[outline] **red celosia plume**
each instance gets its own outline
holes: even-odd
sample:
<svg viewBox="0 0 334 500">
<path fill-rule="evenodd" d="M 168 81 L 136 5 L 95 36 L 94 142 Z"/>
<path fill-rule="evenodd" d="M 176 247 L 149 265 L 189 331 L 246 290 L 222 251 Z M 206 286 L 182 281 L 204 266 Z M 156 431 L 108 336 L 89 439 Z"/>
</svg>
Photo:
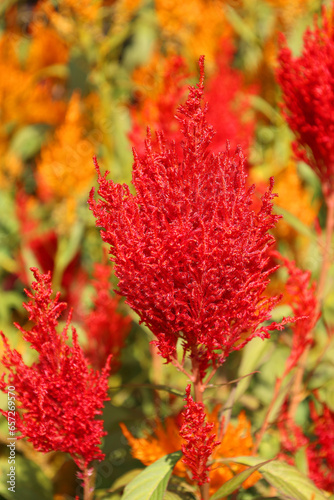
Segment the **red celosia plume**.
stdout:
<svg viewBox="0 0 334 500">
<path fill-rule="evenodd" d="M 96 264 L 94 275 L 95 279 L 93 283 L 96 293 L 93 302 L 94 308 L 85 319 L 85 324 L 87 333 L 88 345 L 85 351 L 87 357 L 95 368 L 99 369 L 103 368 L 109 355 L 113 355 L 111 368 L 114 372 L 119 366 L 119 358 L 120 352 L 124 345 L 125 340 L 131 328 L 131 320 L 130 316 L 125 316 L 118 312 L 120 297 L 112 294 L 112 286 L 110 280 L 112 269 L 110 265 Z"/>
<path fill-rule="evenodd" d="M 110 253 L 115 264 L 115 273 L 119 280 L 119 293 L 126 297 L 126 301 L 157 337 L 156 344 L 160 353 L 168 362 L 176 358 L 176 343 L 181 340 L 184 351 L 196 362 L 202 379 L 209 365 L 221 365 L 231 351 L 241 348 L 254 337 L 268 338 L 270 329 L 282 328 L 282 324 L 260 325 L 270 319 L 272 310 L 281 297 L 268 298 L 264 293 L 273 269 L 268 268 L 268 250 L 275 240 L 268 232 L 276 223 L 278 216 L 272 214 L 273 180 L 257 211 L 254 207 L 252 199 L 254 187 L 247 187 L 243 153 L 239 147 L 233 154 L 228 145 L 225 153 L 213 154 L 209 147 L 215 132 L 206 120 L 207 105 L 202 106 L 204 74 L 204 58 L 200 58 L 201 78 L 197 88 L 192 86 L 186 104 L 179 107 L 179 120 L 181 125 L 183 158 L 180 158 L 173 143 L 168 146 L 162 134 L 158 133 L 159 151 L 153 150 L 149 133 L 146 142 L 146 154 L 140 158 L 134 149 L 133 183 L 137 195 L 132 194 L 127 186 L 117 184 L 101 175 L 97 164 L 100 200 L 95 201 L 93 190 L 90 197 L 90 207 L 96 218 L 103 240 L 110 245 Z"/>
<path fill-rule="evenodd" d="M 296 134 L 297 140 L 295 147 L 298 157 L 309 164 L 319 176 L 326 196 L 334 189 L 334 115 L 333 111 L 334 77 L 334 31 L 333 27 L 334 19 L 334 11 L 328 13 L 324 7 L 322 13 L 322 26 L 319 27 L 316 19 L 313 31 L 307 29 L 304 38 L 304 46 L 302 54 L 298 57 L 294 58 L 291 51 L 286 45 L 284 36 L 281 35 L 281 48 L 278 59 L 280 64 L 277 74 L 283 93 L 285 115 L 292 131 Z"/>
<path fill-rule="evenodd" d="M 286 287 L 289 297 L 289 304 L 291 305 L 295 318 L 299 318 L 292 327 L 293 336 L 292 337 L 292 346 L 291 351 L 286 363 L 286 372 L 288 372 L 296 365 L 307 346 L 313 343 L 313 337 L 312 333 L 315 325 L 320 316 L 319 307 L 316 297 L 316 282 L 310 283 L 311 279 L 311 275 L 310 271 L 303 271 L 297 267 L 293 261 L 291 262 L 284 258 L 282 258 L 289 273 L 289 278 L 287 282 Z"/>
<path fill-rule="evenodd" d="M 17 404 L 16 427 L 20 438 L 27 437 L 37 450 L 44 452 L 53 451 L 68 452 L 83 471 L 93 459 L 103 460 L 104 456 L 99 447 L 102 437 L 106 434 L 103 430 L 103 420 L 95 420 L 95 416 L 102 413 L 103 402 L 107 400 L 109 359 L 101 373 L 88 368 L 88 363 L 78 342 L 76 330 L 72 328 L 73 346 L 67 345 L 70 316 L 63 331 L 59 335 L 56 330 L 59 316 L 66 307 L 66 303 L 59 301 L 60 293 L 52 300 L 51 274 L 42 275 L 36 268 L 32 268 L 36 280 L 32 285 L 33 293 L 26 291 L 31 302 L 23 305 L 29 313 L 29 320 L 35 324 L 29 332 L 16 324 L 23 335 L 24 340 L 30 343 L 32 348 L 38 352 L 38 360 L 29 367 L 25 364 L 20 354 L 15 350 L 11 350 L 8 341 L 0 331 L 5 347 L 2 363 L 9 371 L 8 375 L 3 374 L 0 381 L 0 389 L 6 393 L 8 386 L 15 386 Z M 9 412 L 0 410 L 7 418 Z"/>
<path fill-rule="evenodd" d="M 332 493 L 334 489 L 334 413 L 329 407 L 324 405 L 323 410 L 321 415 L 318 414 L 313 403 L 310 407 L 311 412 L 311 416 L 315 426 L 315 434 L 317 438 L 315 442 L 311 443 L 308 450 L 308 455 L 310 474 L 311 479 L 313 480 L 318 487 Z"/>
<path fill-rule="evenodd" d="M 209 481 L 208 473 L 211 469 L 207 464 L 209 458 L 212 454 L 214 449 L 220 444 L 220 441 L 215 441 L 216 435 L 212 431 L 214 424 L 206 421 L 206 415 L 203 403 L 199 403 L 195 402 L 190 394 L 191 386 L 190 383 L 186 388 L 186 404 L 182 414 L 183 418 L 183 422 L 179 432 L 185 442 L 182 446 L 182 451 L 184 456 L 182 460 L 189 468 L 193 475 L 192 480 L 198 481 L 199 486 Z"/>
<path fill-rule="evenodd" d="M 283 406 L 278 423 L 278 428 L 280 432 L 282 451 L 280 455 L 281 459 L 289 463 L 294 464 L 294 456 L 300 448 L 305 448 L 309 472 L 309 476 L 319 488 L 332 493 L 334 489 L 334 449 L 333 445 L 334 439 L 334 412 L 330 410 L 327 405 L 323 405 L 321 414 L 319 415 L 312 401 L 310 404 L 310 414 L 314 429 L 312 433 L 313 440 L 309 439 L 298 425 L 288 415 L 288 406 L 286 401 Z"/>
</svg>

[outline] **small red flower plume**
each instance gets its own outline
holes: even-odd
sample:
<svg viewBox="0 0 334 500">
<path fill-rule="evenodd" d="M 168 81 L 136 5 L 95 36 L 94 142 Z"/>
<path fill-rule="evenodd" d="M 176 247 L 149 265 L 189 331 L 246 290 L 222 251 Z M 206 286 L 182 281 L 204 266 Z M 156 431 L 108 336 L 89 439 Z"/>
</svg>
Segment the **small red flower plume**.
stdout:
<svg viewBox="0 0 334 500">
<path fill-rule="evenodd" d="M 324 194 L 326 198 L 334 189 L 334 103 L 333 99 L 334 87 L 334 31 L 333 27 L 334 17 L 334 10 L 329 14 L 324 7 L 322 13 L 322 27 L 318 26 L 316 18 L 313 31 L 307 29 L 304 38 L 304 46 L 302 54 L 294 59 L 290 49 L 286 46 L 285 37 L 281 35 L 281 48 L 278 59 L 280 64 L 277 74 L 278 81 L 281 86 L 283 94 L 285 116 L 292 131 L 296 134 L 297 140 L 295 147 L 298 157 L 310 165 L 318 175 L 322 183 Z"/>
<path fill-rule="evenodd" d="M 318 414 L 313 403 L 310 407 L 311 413 L 311 417 L 314 423 L 317 440 L 310 444 L 308 451 L 308 457 L 310 473 L 310 477 L 318 487 L 332 493 L 334 489 L 334 412 L 330 410 L 328 406 L 324 405 L 323 410 L 321 415 Z"/>
<path fill-rule="evenodd" d="M 182 414 L 183 418 L 183 422 L 179 432 L 180 436 L 184 439 L 185 444 L 182 444 L 182 451 L 184 456 L 182 460 L 189 468 L 193 475 L 192 480 L 198 481 L 199 486 L 210 480 L 208 474 L 210 468 L 207 464 L 209 458 L 212 454 L 214 449 L 220 444 L 220 441 L 215 441 L 216 435 L 211 432 L 214 427 L 214 423 L 210 423 L 206 421 L 206 416 L 203 403 L 195 403 L 190 393 L 191 387 L 190 383 L 186 388 L 186 405 Z"/>
<path fill-rule="evenodd" d="M 292 327 L 292 345 L 291 352 L 286 363 L 286 371 L 289 372 L 292 368 L 296 366 L 302 354 L 308 345 L 313 344 L 313 337 L 312 332 L 320 316 L 319 307 L 316 297 L 316 282 L 311 283 L 311 275 L 310 271 L 303 271 L 297 267 L 294 262 L 283 258 L 284 263 L 288 270 L 289 276 L 286 286 L 287 291 L 290 297 L 289 304 L 291 305 L 294 315 L 297 320 Z"/>
<path fill-rule="evenodd" d="M 183 344 L 184 355 L 188 354 L 197 365 L 202 380 L 209 365 L 217 366 L 222 363 L 231 351 L 241 348 L 254 337 L 269 337 L 269 329 L 282 328 L 282 324 L 260 325 L 270 319 L 272 310 L 281 297 L 268 298 L 264 293 L 274 268 L 268 267 L 268 250 L 275 240 L 268 232 L 276 223 L 278 216 L 272 214 L 273 179 L 257 210 L 253 205 L 252 198 L 254 187 L 247 187 L 244 157 L 240 148 L 233 154 L 228 145 L 225 153 L 213 154 L 209 148 L 215 132 L 206 120 L 207 105 L 202 106 L 204 74 L 204 57 L 200 61 L 201 77 L 197 88 L 192 87 L 185 105 L 179 107 L 179 120 L 181 125 L 183 158 L 179 158 L 174 144 L 167 145 L 162 134 L 158 132 L 159 150 L 153 150 L 149 133 L 146 142 L 146 155 L 139 157 L 134 149 L 133 183 L 137 195 L 132 194 L 128 186 L 116 184 L 101 174 L 97 164 L 100 200 L 95 201 L 93 189 L 90 198 L 90 207 L 96 218 L 97 226 L 102 228 L 102 239 L 110 245 L 110 253 L 115 264 L 115 273 L 119 280 L 119 290 L 129 305 L 149 327 L 157 338 L 154 342 L 162 356 L 169 362 L 176 358 L 176 347 L 179 340 Z"/>
<path fill-rule="evenodd" d="M 131 328 L 131 320 L 130 316 L 125 316 L 118 312 L 120 297 L 112 294 L 112 286 L 110 280 L 112 269 L 110 265 L 96 264 L 94 275 L 95 279 L 93 283 L 96 293 L 94 300 L 93 299 L 94 309 L 85 317 L 85 325 L 87 333 L 88 344 L 85 350 L 85 354 L 95 368 L 99 369 L 103 368 L 109 355 L 113 355 L 111 367 L 114 372 L 120 365 L 119 357 L 121 350 L 124 346 L 125 340 Z"/>
<path fill-rule="evenodd" d="M 57 331 L 58 319 L 67 304 L 59 301 L 60 293 L 52 300 L 51 274 L 42 275 L 36 268 L 32 268 L 36 281 L 32 283 L 33 293 L 25 290 L 31 301 L 23 305 L 29 313 L 29 320 L 36 324 L 29 332 L 16 324 L 17 328 L 22 332 L 24 340 L 30 343 L 32 348 L 38 352 L 38 360 L 30 366 L 25 365 L 21 355 L 15 350 L 11 350 L 8 341 L 0 331 L 5 347 L 2 363 L 9 371 L 8 375 L 3 374 L 0 381 L 0 389 L 6 393 L 8 386 L 15 386 L 17 404 L 16 423 L 16 430 L 20 433 L 19 438 L 27 437 L 37 450 L 44 452 L 53 451 L 61 451 L 69 453 L 82 470 L 86 469 L 93 459 L 102 460 L 104 456 L 99 447 L 102 437 L 106 434 L 103 430 L 103 420 L 95 420 L 95 416 L 102 413 L 103 402 L 107 400 L 109 359 L 101 373 L 96 372 L 88 367 L 88 363 L 78 342 L 76 330 L 72 328 L 72 346 L 67 345 L 70 316 L 64 329 L 59 335 Z M 2 414 L 8 418 L 8 412 L 0 410 Z"/>
</svg>

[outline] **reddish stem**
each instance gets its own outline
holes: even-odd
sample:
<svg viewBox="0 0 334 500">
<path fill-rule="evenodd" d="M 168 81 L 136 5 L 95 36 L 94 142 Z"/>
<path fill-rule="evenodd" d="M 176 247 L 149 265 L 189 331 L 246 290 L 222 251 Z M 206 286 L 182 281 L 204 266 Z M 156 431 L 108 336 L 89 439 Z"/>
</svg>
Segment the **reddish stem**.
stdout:
<svg viewBox="0 0 334 500">
<path fill-rule="evenodd" d="M 334 228 L 334 191 L 326 199 L 327 210 L 326 231 L 325 246 L 323 254 L 323 259 L 321 271 L 318 284 L 317 295 L 319 303 L 323 302 L 324 290 L 326 281 L 331 260 L 331 244 Z"/>
<path fill-rule="evenodd" d="M 195 399 L 196 403 L 200 403 L 203 404 L 203 394 L 205 387 L 201 380 L 199 366 L 195 355 L 192 361 L 192 375 L 193 373 L 192 380 L 193 382 Z M 200 486 L 201 500 L 209 500 L 209 487 L 210 483 L 206 483 Z"/>
<path fill-rule="evenodd" d="M 83 500 L 93 500 L 94 495 L 95 477 L 95 472 L 93 468 L 85 468 L 82 474 L 84 495 L 83 496 Z"/>
</svg>

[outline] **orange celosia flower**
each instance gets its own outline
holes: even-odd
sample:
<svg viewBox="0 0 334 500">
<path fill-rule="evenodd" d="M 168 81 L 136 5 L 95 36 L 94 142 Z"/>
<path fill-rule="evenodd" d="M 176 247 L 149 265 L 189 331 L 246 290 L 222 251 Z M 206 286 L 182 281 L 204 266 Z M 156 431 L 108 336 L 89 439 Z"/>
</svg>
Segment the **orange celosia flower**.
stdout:
<svg viewBox="0 0 334 500">
<path fill-rule="evenodd" d="M 213 460 L 219 461 L 219 459 L 241 456 L 248 456 L 252 455 L 253 445 L 253 441 L 251 433 L 251 425 L 243 411 L 238 416 L 238 420 L 236 425 L 229 423 L 223 436 L 219 436 L 219 422 L 217 417 L 218 411 L 217 407 L 210 418 L 214 418 L 216 435 L 221 440 L 221 444 L 216 448 L 213 454 Z M 212 493 L 214 492 L 235 475 L 248 468 L 240 464 L 216 464 L 213 465 L 210 475 L 210 488 Z M 247 489 L 255 484 L 261 477 L 259 473 L 255 472 L 243 483 L 243 487 Z"/>
<path fill-rule="evenodd" d="M 315 220 L 319 209 L 319 202 L 312 202 L 312 195 L 303 185 L 298 175 L 296 167 L 296 163 L 291 161 L 284 169 L 275 176 L 275 190 L 278 195 L 275 202 L 276 205 L 285 209 L 295 216 L 308 227 L 311 227 Z M 282 219 L 275 230 L 280 238 L 292 240 L 296 237 L 296 230 L 291 227 L 288 223 L 283 220 Z"/>
<path fill-rule="evenodd" d="M 39 123 L 54 125 L 62 121 L 65 111 L 65 103 L 53 97 L 54 82 L 44 77 L 28 65 L 24 69 L 18 58 L 18 49 L 22 38 L 7 31 L 0 39 L 0 72 L 7 77 L 0 79 L 0 105 L 1 113 L 0 136 L 0 186 L 4 187 L 14 179 L 18 178 L 22 171 L 22 162 L 18 152 L 10 149 L 11 140 L 20 129 L 25 126 Z M 44 64 L 56 64 L 52 57 L 45 59 Z M 32 41 L 31 48 L 39 46 Z"/>
<path fill-rule="evenodd" d="M 64 103 L 54 99 L 52 93 L 53 83 L 46 80 L 41 81 L 38 75 L 29 69 L 21 69 L 16 52 L 17 44 L 17 40 L 13 40 L 9 35 L 5 34 L 0 41 L 0 72 L 7 77 L 0 80 L 0 96 L 1 122 L 19 125 L 39 123 L 56 124 L 64 117 Z"/>
<path fill-rule="evenodd" d="M 40 158 L 37 162 L 37 180 L 39 193 L 42 199 L 47 200 L 54 198 L 58 200 L 75 200 L 81 195 L 86 196 L 90 185 L 94 176 L 94 169 L 91 159 L 94 154 L 96 144 L 85 136 L 84 118 L 80 108 L 80 99 L 79 94 L 74 93 L 69 103 L 68 108 L 64 122 L 56 131 L 53 139 L 46 145 L 42 148 Z"/>
<path fill-rule="evenodd" d="M 225 15 L 223 6 L 226 3 L 222 0 L 190 0 L 186 2 L 181 2 L 178 0 L 156 0 L 156 10 L 159 23 L 167 40 L 167 45 L 174 49 L 178 48 L 181 44 L 181 52 L 191 56 L 195 61 L 203 52 L 206 56 L 207 66 L 209 69 L 213 61 L 216 53 L 219 48 L 218 42 L 223 34 L 227 36 L 231 33 L 231 29 L 228 24 Z"/>
<path fill-rule="evenodd" d="M 208 416 L 208 422 L 214 424 L 213 432 L 216 432 L 221 442 L 215 449 L 211 460 L 216 461 L 213 465 L 209 473 L 210 481 L 210 494 L 212 494 L 220 488 L 223 484 L 234 476 L 248 467 L 238 464 L 225 464 L 219 463 L 219 459 L 225 459 L 229 457 L 246 456 L 252 455 L 253 445 L 253 440 L 251 434 L 251 426 L 243 411 L 239 415 L 236 425 L 229 423 L 223 437 L 219 436 L 220 423 L 218 417 L 219 407 L 216 407 Z M 183 441 L 179 434 L 179 426 L 178 417 L 169 417 L 165 419 L 164 426 L 158 418 L 155 422 L 154 435 L 150 434 L 147 431 L 142 438 L 135 438 L 129 431 L 123 423 L 120 424 L 124 435 L 127 439 L 132 450 L 132 456 L 141 461 L 146 467 L 165 455 L 181 449 Z M 174 469 L 174 474 L 186 478 L 190 481 L 190 472 L 180 459 Z M 259 473 L 253 473 L 243 484 L 243 488 L 248 488 L 255 484 L 261 477 Z"/>
<path fill-rule="evenodd" d="M 121 428 L 124 435 L 127 439 L 132 451 L 132 456 L 140 461 L 145 465 L 149 465 L 165 455 L 181 449 L 182 439 L 179 434 L 179 429 L 175 417 L 168 417 L 164 420 L 164 426 L 159 419 L 155 420 L 154 436 L 148 432 L 144 433 L 144 437 L 140 438 L 136 438 L 132 435 L 124 424 L 120 423 Z M 187 477 L 187 468 L 180 459 L 174 467 L 174 473 L 179 476 L 183 477 Z"/>
<path fill-rule="evenodd" d="M 67 64 L 69 57 L 69 51 L 68 47 L 55 30 L 39 23 L 32 23 L 31 28 L 32 40 L 29 49 L 29 53 L 26 65 L 31 71 L 37 71 L 48 66 L 56 65 Z"/>
</svg>

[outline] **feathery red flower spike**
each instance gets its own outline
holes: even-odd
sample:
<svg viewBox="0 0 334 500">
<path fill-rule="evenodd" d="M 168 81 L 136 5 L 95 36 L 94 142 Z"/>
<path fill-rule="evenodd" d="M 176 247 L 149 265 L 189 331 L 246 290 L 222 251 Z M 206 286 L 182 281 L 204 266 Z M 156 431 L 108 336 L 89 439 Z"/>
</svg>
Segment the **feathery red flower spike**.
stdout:
<svg viewBox="0 0 334 500">
<path fill-rule="evenodd" d="M 107 395 L 110 358 L 100 373 L 88 367 L 88 363 L 78 342 L 76 330 L 72 328 L 73 346 L 67 345 L 68 336 L 67 332 L 71 317 L 70 313 L 65 327 L 59 335 L 56 330 L 59 317 L 68 304 L 59 301 L 60 293 L 52 300 L 51 274 L 40 274 L 37 268 L 32 268 L 36 281 L 32 283 L 33 294 L 26 289 L 27 296 L 31 299 L 29 303 L 23 305 L 29 313 L 29 320 L 35 324 L 29 332 L 16 324 L 15 325 L 22 333 L 24 338 L 39 355 L 38 360 L 28 367 L 20 354 L 15 350 L 11 350 L 8 341 L 2 332 L 0 332 L 5 348 L 2 363 L 9 371 L 8 375 L 3 374 L 0 380 L 0 389 L 4 392 L 8 392 L 8 386 L 15 386 L 17 407 L 16 418 L 16 429 L 19 433 L 18 438 L 26 437 L 38 451 L 46 452 L 53 451 L 60 451 L 69 453 L 83 472 L 94 459 L 101 460 L 105 457 L 99 447 L 102 437 L 107 433 L 103 431 L 103 420 L 95 420 L 95 416 L 102 413 L 103 402 L 109 399 Z M 9 412 L 0 410 L 7 419 Z"/>
<path fill-rule="evenodd" d="M 200 57 L 200 81 L 197 87 L 190 87 L 187 102 L 178 108 L 178 119 L 181 126 L 183 158 L 177 154 L 175 143 L 167 144 L 162 133 L 157 131 L 159 150 L 152 148 L 150 132 L 148 128 L 145 155 L 139 157 L 135 150 L 132 182 L 137 192 L 134 196 L 127 185 L 121 185 L 107 179 L 108 172 L 102 176 L 96 160 L 100 198 L 96 202 L 93 189 L 90 196 L 90 207 L 101 230 L 102 239 L 110 245 L 111 260 L 115 263 L 115 273 L 119 280 L 119 292 L 156 336 L 154 343 L 168 363 L 176 356 L 177 341 L 182 343 L 184 354 L 196 361 L 202 380 L 209 366 L 219 366 L 232 351 L 241 348 L 254 337 L 268 338 L 270 330 L 281 329 L 288 319 L 279 324 L 260 325 L 271 318 L 271 311 L 280 299 L 263 295 L 271 274 L 276 268 L 268 268 L 268 251 L 275 239 L 268 232 L 280 218 L 272 213 L 273 179 L 267 192 L 263 196 L 258 212 L 252 205 L 253 186 L 247 187 L 244 157 L 240 147 L 232 154 L 228 144 L 225 152 L 214 154 L 209 149 L 215 131 L 206 121 L 207 105 L 202 105 L 204 89 L 204 57 Z"/>
</svg>

